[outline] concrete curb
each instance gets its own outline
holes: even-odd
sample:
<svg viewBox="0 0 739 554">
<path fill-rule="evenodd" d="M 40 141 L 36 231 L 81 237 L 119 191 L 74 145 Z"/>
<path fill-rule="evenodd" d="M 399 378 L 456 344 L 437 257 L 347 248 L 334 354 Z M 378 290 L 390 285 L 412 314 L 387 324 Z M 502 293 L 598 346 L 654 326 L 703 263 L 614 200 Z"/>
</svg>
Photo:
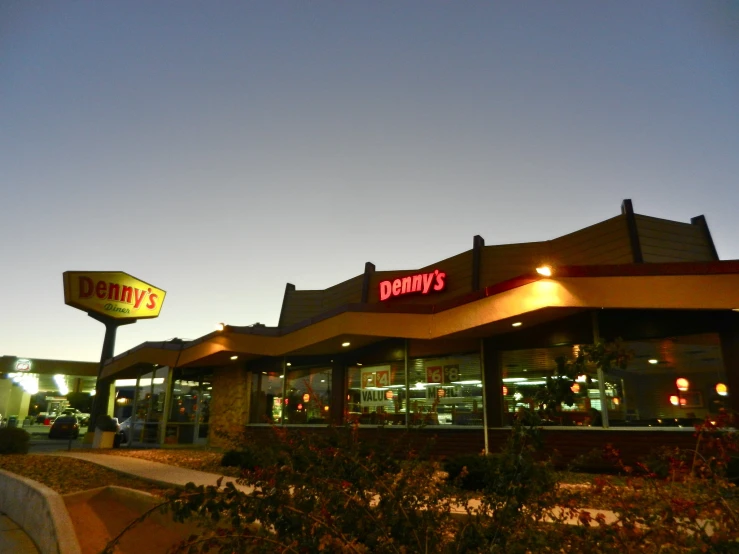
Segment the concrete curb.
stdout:
<svg viewBox="0 0 739 554">
<path fill-rule="evenodd" d="M 82 554 L 74 528 L 62 497 L 50 488 L 40 483 L 0 469 L 0 511 L 4 512 L 24 530 L 35 543 L 41 554 Z"/>
</svg>

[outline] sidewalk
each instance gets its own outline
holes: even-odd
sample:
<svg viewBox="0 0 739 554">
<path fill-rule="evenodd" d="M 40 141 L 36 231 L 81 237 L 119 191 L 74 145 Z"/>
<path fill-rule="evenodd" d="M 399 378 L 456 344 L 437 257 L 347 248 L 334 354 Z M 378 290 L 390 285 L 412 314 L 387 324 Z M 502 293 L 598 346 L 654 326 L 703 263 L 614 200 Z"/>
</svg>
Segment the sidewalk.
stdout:
<svg viewBox="0 0 739 554">
<path fill-rule="evenodd" d="M 43 455 L 48 455 L 69 457 L 87 461 L 106 467 L 115 471 L 138 477 L 164 485 L 174 485 L 183 486 L 192 481 L 195 485 L 216 486 L 218 481 L 222 476 L 217 474 L 183 468 L 156 462 L 148 461 L 126 456 L 119 456 L 107 454 L 99 454 L 84 452 L 57 452 L 44 453 Z M 237 489 L 248 494 L 254 489 L 236 483 L 234 478 L 223 477 L 222 486 L 231 481 Z"/>
<path fill-rule="evenodd" d="M 0 512 L 0 553 L 27 554 L 38 554 L 39 551 L 33 542 L 23 529 L 19 527 L 16 523 Z"/>
</svg>

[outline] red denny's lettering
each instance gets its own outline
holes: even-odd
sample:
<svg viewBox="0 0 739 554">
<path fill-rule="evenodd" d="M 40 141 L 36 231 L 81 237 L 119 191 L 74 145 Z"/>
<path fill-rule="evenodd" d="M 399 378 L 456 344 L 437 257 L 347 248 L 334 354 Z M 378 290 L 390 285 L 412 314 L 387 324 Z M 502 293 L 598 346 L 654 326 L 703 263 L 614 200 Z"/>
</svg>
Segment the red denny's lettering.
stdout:
<svg viewBox="0 0 739 554">
<path fill-rule="evenodd" d="M 446 273 L 441 272 L 437 269 L 431 272 L 419 274 L 380 282 L 380 300 L 384 301 L 390 298 L 406 294 L 413 293 L 429 294 L 432 291 L 441 291 L 445 288 L 445 284 Z"/>
<path fill-rule="evenodd" d="M 113 282 L 108 282 L 101 280 L 94 282 L 91 278 L 84 276 L 79 276 L 79 299 L 94 297 L 93 295 L 102 300 L 109 300 L 132 305 L 135 310 L 141 307 L 143 301 L 148 298 L 148 300 L 144 305 L 145 308 L 151 310 L 156 308 L 158 300 L 158 294 L 152 292 L 151 287 L 145 290 L 130 286 L 123 285 Z"/>
</svg>

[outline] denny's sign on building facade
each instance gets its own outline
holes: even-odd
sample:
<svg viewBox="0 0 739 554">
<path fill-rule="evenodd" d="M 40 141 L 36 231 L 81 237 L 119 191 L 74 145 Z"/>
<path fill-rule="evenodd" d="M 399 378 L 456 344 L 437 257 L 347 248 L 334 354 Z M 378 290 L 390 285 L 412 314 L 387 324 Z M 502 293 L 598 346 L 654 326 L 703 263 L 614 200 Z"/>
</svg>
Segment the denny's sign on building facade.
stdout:
<svg viewBox="0 0 739 554">
<path fill-rule="evenodd" d="M 158 317 L 166 292 L 123 272 L 80 272 L 68 271 L 63 274 L 65 298 L 66 304 L 87 312 L 93 312 L 114 319 L 125 319 L 132 320 Z"/>
<path fill-rule="evenodd" d="M 379 283 L 380 301 L 385 301 L 391 298 L 414 293 L 423 295 L 427 295 L 433 292 L 439 292 L 444 290 L 446 285 L 446 273 L 436 269 L 434 271 L 401 277 L 393 280 L 386 280 Z"/>
</svg>

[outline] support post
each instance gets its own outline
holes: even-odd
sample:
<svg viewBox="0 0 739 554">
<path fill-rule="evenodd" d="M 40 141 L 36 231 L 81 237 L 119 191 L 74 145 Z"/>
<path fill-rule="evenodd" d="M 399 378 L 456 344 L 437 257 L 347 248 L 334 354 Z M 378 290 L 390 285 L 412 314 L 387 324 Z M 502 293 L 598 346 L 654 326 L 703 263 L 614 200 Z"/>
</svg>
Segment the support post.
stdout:
<svg viewBox="0 0 739 554">
<path fill-rule="evenodd" d="M 168 368 L 168 372 L 165 384 L 165 399 L 163 409 L 161 425 L 159 431 L 159 444 L 162 445 L 165 443 L 166 435 L 166 428 L 170 413 L 172 404 L 172 398 L 174 386 L 174 371 L 177 369 L 180 357 L 185 344 L 184 339 L 174 338 L 169 343 L 179 344 L 179 350 L 173 366 Z M 156 371 L 152 373 L 152 391 L 153 393 L 154 378 L 156 375 Z"/>
<path fill-rule="evenodd" d="M 159 432 L 158 442 L 160 446 L 165 444 L 166 436 L 166 430 L 172 404 L 172 398 L 174 386 L 174 367 L 168 367 L 168 371 L 165 383 L 165 396 L 162 417 Z M 153 372 L 152 382 L 153 384 L 156 372 Z M 175 363 L 175 368 L 179 359 L 179 354 Z M 180 354 L 182 349 L 182 343 L 180 346 Z"/>
<path fill-rule="evenodd" d="M 330 407 L 330 416 L 331 424 L 338 426 L 343 425 L 345 421 L 346 405 L 346 377 L 347 369 L 342 357 L 337 357 L 331 365 L 332 369 L 331 382 L 331 394 L 329 395 Z"/>
<path fill-rule="evenodd" d="M 141 374 L 140 368 L 137 372 L 137 374 L 134 392 L 133 406 L 132 407 L 131 422 L 129 427 L 128 442 L 127 446 L 131 448 L 133 444 L 134 433 L 135 429 L 135 425 L 138 418 L 137 415 L 139 390 Z"/>
<path fill-rule="evenodd" d="M 484 454 L 488 456 L 489 452 L 488 425 L 488 419 L 489 403 L 487 402 L 488 392 L 488 387 L 486 379 L 485 362 L 485 343 L 484 339 L 480 339 L 480 362 L 482 387 L 483 421 L 484 443 Z"/>
<path fill-rule="evenodd" d="M 405 387 L 406 410 L 405 411 L 405 425 L 408 429 L 410 425 L 410 412 L 411 408 L 410 397 L 409 369 L 408 358 L 408 339 L 404 339 L 403 354 L 404 352 L 404 365 Z"/>
<path fill-rule="evenodd" d="M 287 361 L 284 356 L 281 361 L 283 378 L 282 389 L 281 417 L 281 426 L 285 427 L 285 422 L 287 410 L 286 411 L 287 391 L 287 383 L 288 379 L 287 372 Z"/>
<path fill-rule="evenodd" d="M 605 390 L 605 378 L 603 370 L 601 366 L 598 366 L 597 373 L 601 413 L 601 419 L 603 428 L 609 428 L 608 403 Z M 592 315 L 593 343 L 597 344 L 600 340 L 598 312 L 593 310 Z"/>
<path fill-rule="evenodd" d="M 96 384 L 95 389 L 96 393 L 93 402 L 88 428 L 88 432 L 94 432 L 98 416 L 106 414 L 108 409 L 110 387 L 108 381 L 104 382 L 101 377 L 104 366 L 106 361 L 114 356 L 116 333 L 118 327 L 136 322 L 136 320 L 118 320 L 92 312 L 88 312 L 88 316 L 104 324 L 106 329 Z"/>
</svg>

